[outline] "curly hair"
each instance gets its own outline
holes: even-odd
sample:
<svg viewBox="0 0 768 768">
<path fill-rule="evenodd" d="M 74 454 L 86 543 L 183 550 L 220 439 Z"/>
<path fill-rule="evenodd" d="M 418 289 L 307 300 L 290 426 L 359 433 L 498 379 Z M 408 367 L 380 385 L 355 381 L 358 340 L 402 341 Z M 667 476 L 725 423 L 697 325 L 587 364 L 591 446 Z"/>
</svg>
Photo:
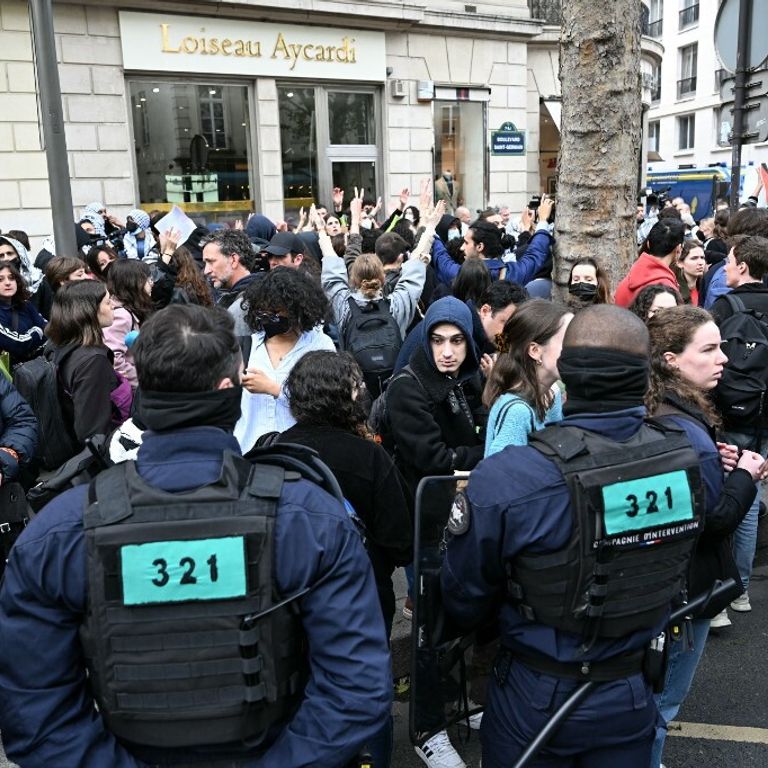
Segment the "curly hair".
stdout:
<svg viewBox="0 0 768 768">
<path fill-rule="evenodd" d="M 221 253 L 227 257 L 236 255 L 244 268 L 251 272 L 255 271 L 257 260 L 251 240 L 245 232 L 237 230 L 221 229 L 201 240 L 201 250 L 207 245 L 213 243 L 217 245 Z"/>
<path fill-rule="evenodd" d="M 144 262 L 132 259 L 121 259 L 110 264 L 107 277 L 107 286 L 110 294 L 120 301 L 124 307 L 134 315 L 141 325 L 152 313 L 154 309 L 150 294 L 146 290 L 147 281 L 151 275 L 149 266 Z"/>
<path fill-rule="evenodd" d="M 354 397 L 355 391 L 359 391 L 363 381 L 361 370 L 352 356 L 347 353 L 338 353 L 331 351 L 312 351 L 301 357 L 291 369 L 285 385 L 291 413 L 299 424 L 336 428 L 364 437 L 370 436 L 365 426 L 366 414 L 359 397 Z"/>
<path fill-rule="evenodd" d="M 712 315 L 704 309 L 689 305 L 681 305 L 655 314 L 647 322 L 651 345 L 651 372 L 649 388 L 644 402 L 651 416 L 656 412 L 667 394 L 674 394 L 677 398 L 694 406 L 702 412 L 710 425 L 715 427 L 720 425 L 720 418 L 705 392 L 691 383 L 664 359 L 667 352 L 682 354 L 691 342 L 696 331 L 702 326 L 713 321 Z"/>
<path fill-rule="evenodd" d="M 628 309 L 642 320 L 647 323 L 648 319 L 648 313 L 655 299 L 659 294 L 666 293 L 674 297 L 678 306 L 683 305 L 683 300 L 681 294 L 676 290 L 665 285 L 659 284 L 653 284 L 645 287 L 637 294 Z"/>
<path fill-rule="evenodd" d="M 242 304 L 247 325 L 254 331 L 261 330 L 260 312 L 271 312 L 284 314 L 291 322 L 292 329 L 300 333 L 310 330 L 327 319 L 329 308 L 328 300 L 319 285 L 301 271 L 287 267 L 276 267 L 249 284 L 244 293 Z"/>
<path fill-rule="evenodd" d="M 16 292 L 11 299 L 11 306 L 15 308 L 21 308 L 30 297 L 26 284 L 19 270 L 10 262 L 0 262 L 0 272 L 7 270 L 15 282 L 17 287 Z"/>
<path fill-rule="evenodd" d="M 536 363 L 529 353 L 531 343 L 546 344 L 561 328 L 564 317 L 570 313 L 569 309 L 542 299 L 533 299 L 523 303 L 506 323 L 502 332 L 497 337 L 497 345 L 500 352 L 486 383 L 482 398 L 484 405 L 490 409 L 499 396 L 507 392 L 515 393 L 533 407 L 540 419 L 544 418 L 547 409 L 551 403 L 549 390 L 541 385 L 538 376 Z"/>
</svg>

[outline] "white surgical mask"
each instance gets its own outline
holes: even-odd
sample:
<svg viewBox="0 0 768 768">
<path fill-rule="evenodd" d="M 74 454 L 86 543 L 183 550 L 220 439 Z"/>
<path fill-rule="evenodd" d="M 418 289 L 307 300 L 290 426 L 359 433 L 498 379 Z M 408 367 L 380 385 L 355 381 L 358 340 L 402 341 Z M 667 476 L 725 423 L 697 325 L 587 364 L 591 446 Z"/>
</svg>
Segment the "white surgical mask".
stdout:
<svg viewBox="0 0 768 768">
<path fill-rule="evenodd" d="M 458 239 L 461 235 L 461 234 L 458 230 L 454 229 L 450 229 L 447 234 L 448 240 Z"/>
</svg>

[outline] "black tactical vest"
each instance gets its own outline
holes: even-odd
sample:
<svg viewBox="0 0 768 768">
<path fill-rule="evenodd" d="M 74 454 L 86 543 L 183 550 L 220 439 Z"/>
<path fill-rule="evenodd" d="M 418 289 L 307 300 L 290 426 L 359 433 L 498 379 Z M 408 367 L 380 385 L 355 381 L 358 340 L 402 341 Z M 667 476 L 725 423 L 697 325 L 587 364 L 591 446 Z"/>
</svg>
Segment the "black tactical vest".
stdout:
<svg viewBox="0 0 768 768">
<path fill-rule="evenodd" d="M 598 638 L 619 638 L 656 625 L 668 614 L 671 603 L 683 593 L 689 563 L 703 519 L 704 495 L 698 456 L 680 429 L 648 423 L 629 441 L 617 442 L 576 427 L 552 426 L 530 436 L 530 444 L 557 464 L 563 474 L 570 493 L 573 531 L 563 550 L 544 554 L 522 553 L 507 562 L 508 598 L 526 618 L 571 633 L 581 635 L 590 643 Z"/>
<path fill-rule="evenodd" d="M 300 477 L 278 466 L 255 465 L 226 452 L 219 482 L 185 493 L 170 493 L 149 486 L 138 476 L 133 461 L 117 465 L 100 474 L 92 484 L 84 521 L 88 561 L 88 612 L 80 633 L 93 693 L 108 730 L 123 741 L 143 746 L 167 748 L 231 744 L 258 748 L 272 726 L 287 722 L 300 702 L 308 675 L 304 636 L 290 597 L 281 604 L 273 583 L 274 518 L 283 483 Z"/>
</svg>

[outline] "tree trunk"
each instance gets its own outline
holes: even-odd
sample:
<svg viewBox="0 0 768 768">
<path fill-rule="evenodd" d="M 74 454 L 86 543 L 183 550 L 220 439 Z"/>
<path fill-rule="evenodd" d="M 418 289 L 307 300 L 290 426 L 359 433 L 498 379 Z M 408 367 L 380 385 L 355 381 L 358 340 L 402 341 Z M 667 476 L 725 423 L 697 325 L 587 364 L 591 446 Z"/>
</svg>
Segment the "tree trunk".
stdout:
<svg viewBox="0 0 768 768">
<path fill-rule="evenodd" d="M 610 275 L 612 290 L 627 272 L 637 253 L 635 242 L 639 155 L 641 147 L 641 106 L 640 27 L 641 4 L 639 0 L 613 0 L 601 3 L 594 0 L 563 0 L 560 54 L 560 78 L 562 86 L 562 121 L 557 190 L 555 277 L 561 296 L 565 295 L 571 266 L 579 258 L 590 256 L 598 259 Z"/>
</svg>

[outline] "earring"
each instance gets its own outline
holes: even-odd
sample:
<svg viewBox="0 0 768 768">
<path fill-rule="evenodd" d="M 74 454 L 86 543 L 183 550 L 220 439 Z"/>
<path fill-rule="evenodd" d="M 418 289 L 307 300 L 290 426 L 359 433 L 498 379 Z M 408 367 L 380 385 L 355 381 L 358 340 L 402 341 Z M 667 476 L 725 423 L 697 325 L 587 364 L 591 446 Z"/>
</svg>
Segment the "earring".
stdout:
<svg viewBox="0 0 768 768">
<path fill-rule="evenodd" d="M 543 363 L 542 359 L 537 359 L 536 362 L 537 365 L 542 365 Z"/>
</svg>

